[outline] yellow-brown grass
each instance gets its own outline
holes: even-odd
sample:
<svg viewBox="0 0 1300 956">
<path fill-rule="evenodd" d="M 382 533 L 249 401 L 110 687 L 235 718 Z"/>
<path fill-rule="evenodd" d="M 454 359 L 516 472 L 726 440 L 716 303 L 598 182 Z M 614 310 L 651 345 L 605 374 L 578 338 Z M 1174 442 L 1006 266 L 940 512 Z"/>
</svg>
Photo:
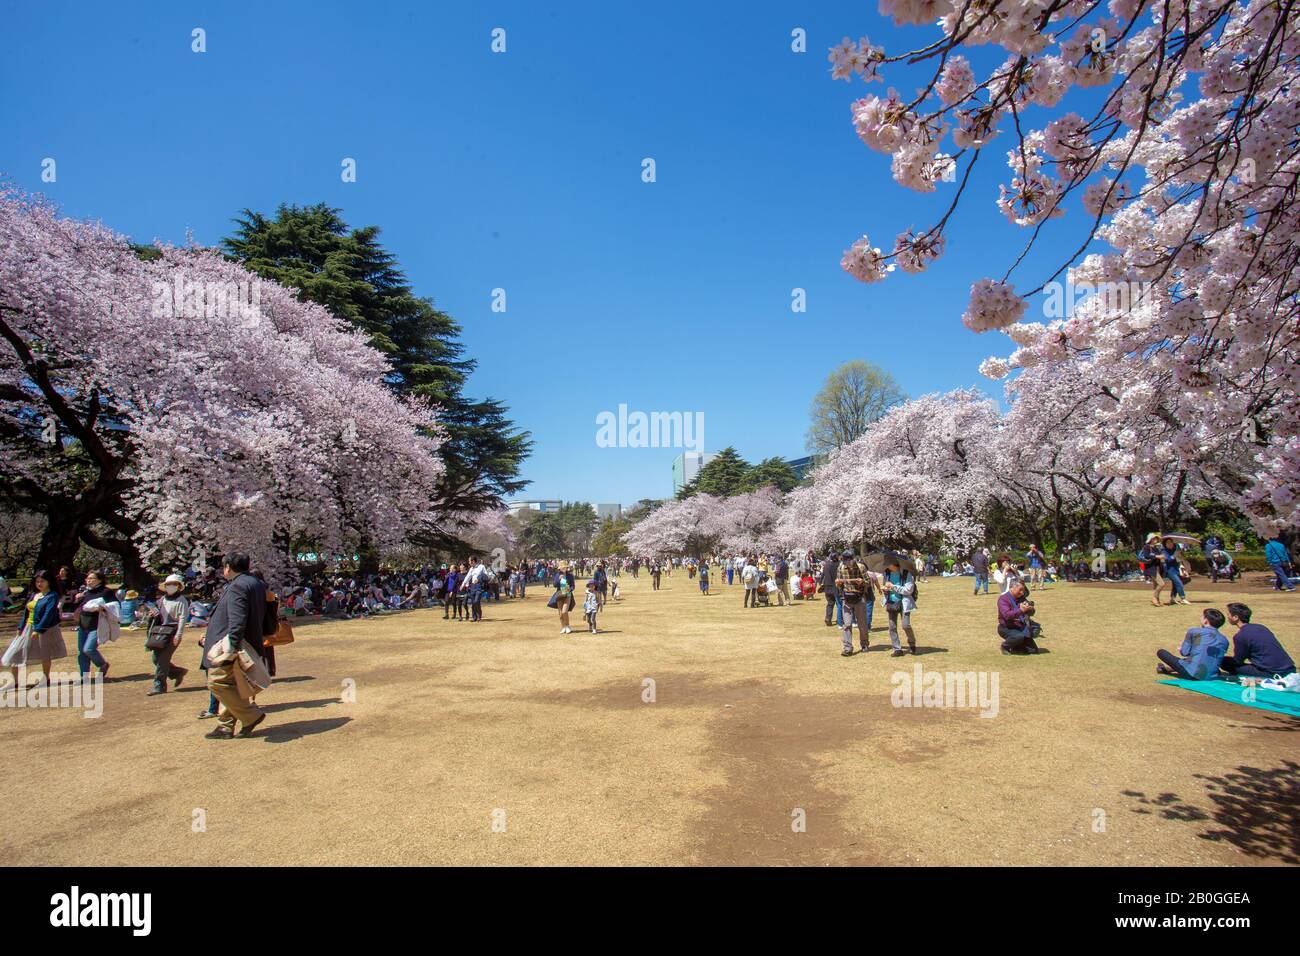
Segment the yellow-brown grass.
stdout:
<svg viewBox="0 0 1300 956">
<path fill-rule="evenodd" d="M 143 635 L 131 632 L 107 652 L 114 666 L 101 719 L 66 710 L 1 710 L 0 848 L 9 864 L 1239 864 L 1300 862 L 1295 754 L 1300 722 L 1155 684 L 1153 650 L 1176 645 L 1204 606 L 1244 597 L 1295 655 L 1300 649 L 1297 596 L 1192 584 L 1193 607 L 1152 607 L 1141 589 L 1064 584 L 1036 593 L 1049 653 L 1032 658 L 1002 656 L 993 630 L 995 596 L 972 597 L 968 579 L 928 582 L 914 620 L 925 654 L 894 660 L 882 649 L 841 659 L 837 630 L 822 625 L 822 604 L 742 610 L 740 589 L 719 584 L 708 598 L 680 571 L 657 593 L 623 575 L 624 600 L 601 614 L 602 633 L 563 634 L 537 587 L 524 602 L 489 603 L 480 625 L 443 620 L 440 609 L 298 627 L 298 641 L 280 652 L 280 680 L 260 699 L 270 715 L 253 739 L 204 740 L 214 722 L 194 719 L 206 701 L 193 642 L 177 654 L 192 675 L 181 691 L 149 699 Z M 999 715 L 983 719 L 972 709 L 893 707 L 891 675 L 919 663 L 927 670 L 998 672 Z M 872 644 L 888 645 L 880 609 Z M 791 828 L 801 810 L 807 832 Z"/>
</svg>

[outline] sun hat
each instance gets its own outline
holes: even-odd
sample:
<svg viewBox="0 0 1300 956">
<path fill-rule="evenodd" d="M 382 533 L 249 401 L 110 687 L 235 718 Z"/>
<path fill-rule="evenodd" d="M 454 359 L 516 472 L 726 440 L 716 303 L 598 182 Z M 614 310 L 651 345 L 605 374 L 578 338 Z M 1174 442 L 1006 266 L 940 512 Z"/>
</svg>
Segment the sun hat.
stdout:
<svg viewBox="0 0 1300 956">
<path fill-rule="evenodd" d="M 185 583 L 183 579 L 180 575 L 173 573 L 163 580 L 163 585 L 172 584 L 177 584 L 182 590 L 185 586 Z"/>
<path fill-rule="evenodd" d="M 125 595 L 125 599 L 130 600 L 139 598 L 138 592 L 134 590 L 128 590 Z"/>
</svg>

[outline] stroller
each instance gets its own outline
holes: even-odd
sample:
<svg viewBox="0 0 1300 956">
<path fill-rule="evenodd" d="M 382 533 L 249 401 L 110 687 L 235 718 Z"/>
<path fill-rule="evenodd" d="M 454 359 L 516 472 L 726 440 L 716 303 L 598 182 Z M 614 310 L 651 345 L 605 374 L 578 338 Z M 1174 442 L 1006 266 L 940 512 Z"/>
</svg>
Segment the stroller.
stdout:
<svg viewBox="0 0 1300 956">
<path fill-rule="evenodd" d="M 1231 555 L 1227 551 L 1216 549 L 1210 553 L 1210 572 L 1212 580 L 1224 578 L 1231 582 L 1235 580 L 1240 573 Z"/>
<path fill-rule="evenodd" d="M 770 580 L 766 572 L 760 572 L 756 594 L 759 606 L 769 606 L 771 591 L 775 589 L 775 582 Z"/>
</svg>

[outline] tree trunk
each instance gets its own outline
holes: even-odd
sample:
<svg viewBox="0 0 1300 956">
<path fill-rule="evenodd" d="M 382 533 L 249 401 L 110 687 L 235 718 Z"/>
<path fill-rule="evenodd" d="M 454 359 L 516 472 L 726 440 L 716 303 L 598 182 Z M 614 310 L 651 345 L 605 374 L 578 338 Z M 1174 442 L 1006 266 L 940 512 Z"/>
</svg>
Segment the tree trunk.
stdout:
<svg viewBox="0 0 1300 956">
<path fill-rule="evenodd" d="M 137 590 L 142 596 L 154 597 L 157 587 L 157 578 L 145 565 L 138 549 L 133 542 L 126 542 L 127 546 L 117 552 L 122 559 L 124 588 Z"/>
<path fill-rule="evenodd" d="M 123 572 L 123 586 L 128 589 L 134 589 L 149 597 L 153 596 L 157 587 L 157 578 L 145 563 L 136 543 L 129 537 L 114 538 L 101 535 L 91 528 L 87 527 L 81 530 L 81 539 L 91 547 L 117 555 L 121 560 Z"/>
<path fill-rule="evenodd" d="M 72 567 L 77 553 L 80 547 L 79 526 L 76 518 L 66 512 L 54 511 L 47 515 L 47 521 L 35 563 L 36 570 L 46 570 L 50 575 L 54 576 L 62 565 Z"/>
</svg>

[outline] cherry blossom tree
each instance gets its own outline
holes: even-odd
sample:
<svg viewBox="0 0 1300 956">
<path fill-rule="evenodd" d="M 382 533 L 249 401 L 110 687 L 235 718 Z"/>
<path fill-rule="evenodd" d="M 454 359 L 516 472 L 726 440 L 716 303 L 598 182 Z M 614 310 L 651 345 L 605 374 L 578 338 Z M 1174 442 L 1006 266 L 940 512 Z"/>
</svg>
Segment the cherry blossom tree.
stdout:
<svg viewBox="0 0 1300 956">
<path fill-rule="evenodd" d="M 995 489 L 997 476 L 991 451 L 999 424 L 999 411 L 992 400 L 973 389 L 925 396 L 894 407 L 855 441 L 838 451 L 813 472 L 811 485 L 792 491 L 773 533 L 777 540 L 798 548 L 862 542 L 872 546 L 911 546 L 941 536 L 950 547 L 965 548 L 983 540 L 983 508 Z"/>
<path fill-rule="evenodd" d="M 688 498 L 666 502 L 633 526 L 624 537 L 627 551 L 631 554 L 649 557 L 672 556 L 686 554 L 701 557 L 715 547 L 717 535 L 714 529 L 723 499 L 709 493 L 699 493 Z"/>
<path fill-rule="evenodd" d="M 707 519 L 705 526 L 718 539 L 721 546 L 729 553 L 752 552 L 763 548 L 766 543 L 766 536 L 781 514 L 784 495 L 776 487 L 766 486 L 755 491 L 737 494 L 721 500 L 717 508 Z"/>
<path fill-rule="evenodd" d="M 1095 371 L 1089 362 L 1075 362 L 1029 368 L 1007 385 L 1010 410 L 1004 418 L 995 447 L 1003 501 L 1021 509 L 1026 518 L 1045 517 L 1054 525 L 1054 539 L 1062 544 L 1066 511 L 1080 509 L 1115 522 L 1135 548 L 1148 531 L 1176 529 L 1180 519 L 1194 514 L 1193 501 L 1215 495 L 1220 485 L 1201 460 L 1230 458 L 1241 452 L 1233 447 L 1220 448 L 1214 455 L 1188 455 L 1171 440 L 1174 435 L 1155 414 L 1143 414 L 1139 401 L 1154 409 L 1158 372 L 1145 382 L 1132 382 L 1116 404 L 1104 394 L 1104 385 L 1088 378 Z M 1232 434 L 1227 444 L 1244 447 L 1239 437 Z M 1214 440 L 1207 432 L 1202 441 Z"/>
<path fill-rule="evenodd" d="M 977 332 L 1004 330 L 1018 346 L 1007 358 L 991 358 L 982 369 L 996 379 L 1038 365 L 1067 376 L 1071 365 L 1084 364 L 1092 425 L 1074 431 L 1077 457 L 1098 456 L 1102 478 L 1131 483 L 1143 494 L 1161 483 L 1172 452 L 1183 471 L 1206 478 L 1264 534 L 1300 523 L 1300 244 L 1295 241 L 1300 218 L 1300 0 L 881 0 L 880 9 L 898 24 L 940 24 L 935 40 L 891 55 L 865 38 L 841 43 L 830 52 L 833 77 L 875 82 L 905 65 L 926 71 L 916 95 L 868 95 L 852 104 L 853 125 L 867 147 L 891 156 L 893 178 L 905 188 L 928 193 L 955 182 L 946 210 L 929 227 L 904 233 L 883 249 L 864 235 L 844 254 L 843 268 L 865 282 L 879 281 L 892 271 L 921 272 L 945 251 L 946 230 L 978 162 L 996 141 L 1005 145 L 1011 180 L 1000 188 L 997 205 L 1029 237 L 1002 274 L 976 279 L 962 322 Z M 1045 229 L 1067 229 L 1076 224 L 1056 269 L 1017 288 L 1012 279 Z M 1046 322 L 1025 322 L 1028 302 L 1041 291 Z M 1151 444 L 1146 452 L 1128 443 L 1133 437 Z M 1108 252 L 1091 251 L 1095 239 L 1108 244 Z M 971 58 L 994 64 L 977 71 Z"/>
<path fill-rule="evenodd" d="M 417 400 L 396 398 L 383 382 L 389 366 L 364 338 L 325 310 L 207 250 L 158 246 L 145 258 L 107 227 L 59 217 L 50 205 L 11 193 L 0 194 L 0 397 L 0 477 L 14 502 L 48 516 L 41 561 L 69 564 L 79 541 L 122 555 L 128 576 L 240 547 L 274 581 L 288 574 L 294 549 L 303 542 L 324 553 L 350 552 L 362 544 L 393 545 L 432 518 L 430 501 L 443 466 L 437 454 L 443 436 L 433 408 Z"/>
</svg>

